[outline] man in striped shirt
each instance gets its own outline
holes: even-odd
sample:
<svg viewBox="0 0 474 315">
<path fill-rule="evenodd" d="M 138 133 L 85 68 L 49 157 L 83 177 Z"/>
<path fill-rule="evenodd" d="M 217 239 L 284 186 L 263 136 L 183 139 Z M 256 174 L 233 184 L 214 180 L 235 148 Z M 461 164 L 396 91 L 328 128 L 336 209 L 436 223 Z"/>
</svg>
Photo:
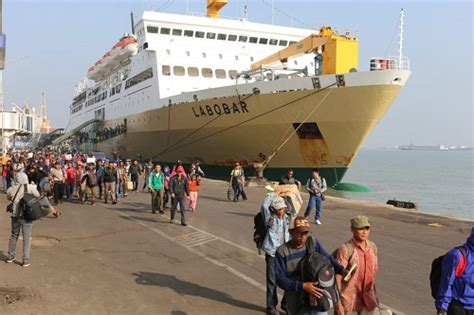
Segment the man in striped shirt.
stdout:
<svg viewBox="0 0 474 315">
<path fill-rule="evenodd" d="M 327 312 L 309 309 L 305 309 L 301 297 L 303 291 L 321 298 L 323 290 L 317 287 L 317 283 L 311 282 L 302 282 L 301 277 L 300 262 L 307 254 L 306 242 L 311 230 L 309 222 L 303 217 L 299 216 L 294 219 L 293 227 L 290 232 L 292 239 L 279 247 L 276 252 L 275 257 L 276 261 L 275 266 L 277 285 L 285 291 L 284 296 L 287 315 L 326 315 Z M 326 251 L 317 239 L 314 239 L 315 251 L 327 257 L 335 269 L 336 273 L 346 275 L 347 271 Z"/>
</svg>

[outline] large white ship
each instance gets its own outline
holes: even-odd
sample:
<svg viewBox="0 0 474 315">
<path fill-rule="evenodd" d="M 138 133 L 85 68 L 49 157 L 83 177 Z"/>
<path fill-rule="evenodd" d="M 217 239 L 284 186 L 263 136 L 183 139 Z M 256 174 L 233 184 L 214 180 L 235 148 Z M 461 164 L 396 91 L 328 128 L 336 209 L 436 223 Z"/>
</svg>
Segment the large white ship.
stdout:
<svg viewBox="0 0 474 315">
<path fill-rule="evenodd" d="M 227 175 L 233 164 L 238 161 L 247 167 L 265 166 L 265 177 L 278 178 L 291 167 L 300 178 L 306 177 L 310 168 L 318 167 L 330 185 L 336 185 L 340 181 L 367 136 L 391 105 L 410 75 L 405 59 L 372 59 L 371 71 L 358 71 L 358 39 L 348 34 L 338 34 L 329 27 L 313 30 L 254 23 L 244 19 L 234 20 L 216 18 L 218 11 L 227 1 L 209 0 L 208 5 L 208 17 L 202 17 L 154 12 L 144 12 L 131 34 L 126 34 L 87 71 L 88 81 L 82 81 L 77 86 L 71 108 L 67 132 L 58 142 L 84 133 L 93 144 L 85 147 L 128 158 L 139 156 L 170 164 L 179 159 L 189 163 L 199 159 L 210 175 Z"/>
</svg>

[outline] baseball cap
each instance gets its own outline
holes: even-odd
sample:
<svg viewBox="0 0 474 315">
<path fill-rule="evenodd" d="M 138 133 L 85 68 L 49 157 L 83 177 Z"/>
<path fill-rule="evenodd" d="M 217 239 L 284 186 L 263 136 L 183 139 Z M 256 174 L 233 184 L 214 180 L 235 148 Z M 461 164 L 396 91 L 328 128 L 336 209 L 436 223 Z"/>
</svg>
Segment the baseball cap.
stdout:
<svg viewBox="0 0 474 315">
<path fill-rule="evenodd" d="M 298 216 L 294 218 L 291 230 L 301 232 L 310 232 L 311 229 L 309 221 L 305 219 L 305 218 L 301 216 Z"/>
<path fill-rule="evenodd" d="M 370 227 L 369 217 L 363 215 L 359 215 L 351 219 L 351 227 L 358 229 L 364 228 L 366 227 Z"/>
<path fill-rule="evenodd" d="M 286 208 L 287 206 L 283 198 L 278 196 L 276 196 L 273 200 L 270 206 L 276 210 L 283 209 L 281 208 Z"/>
</svg>

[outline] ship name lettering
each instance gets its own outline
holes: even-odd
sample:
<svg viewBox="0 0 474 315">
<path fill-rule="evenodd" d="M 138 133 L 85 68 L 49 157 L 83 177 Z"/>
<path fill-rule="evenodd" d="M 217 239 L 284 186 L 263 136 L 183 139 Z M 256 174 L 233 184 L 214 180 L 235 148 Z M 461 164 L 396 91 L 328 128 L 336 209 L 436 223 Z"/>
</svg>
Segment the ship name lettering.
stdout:
<svg viewBox="0 0 474 315">
<path fill-rule="evenodd" d="M 204 117 L 217 115 L 215 116 L 232 114 L 249 113 L 247 105 L 243 100 L 238 103 L 233 102 L 231 106 L 225 103 L 220 104 L 208 105 L 196 107 L 192 107 L 192 110 L 195 117 Z"/>
</svg>

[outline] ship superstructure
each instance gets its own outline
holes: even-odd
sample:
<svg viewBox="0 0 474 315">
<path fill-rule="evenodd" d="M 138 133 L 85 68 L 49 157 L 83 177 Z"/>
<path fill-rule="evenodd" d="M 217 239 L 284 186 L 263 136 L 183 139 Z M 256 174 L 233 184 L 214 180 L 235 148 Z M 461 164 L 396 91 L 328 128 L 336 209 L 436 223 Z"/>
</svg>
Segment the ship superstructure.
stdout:
<svg viewBox="0 0 474 315">
<path fill-rule="evenodd" d="M 119 128 L 126 131 L 111 137 L 100 137 L 93 139 L 94 149 L 127 157 L 140 156 L 170 163 L 179 159 L 189 162 L 197 159 L 205 163 L 210 173 L 225 171 L 237 160 L 246 166 L 265 165 L 267 178 L 290 167 L 302 175 L 308 168 L 319 167 L 331 185 L 339 182 L 367 135 L 387 110 L 411 73 L 395 59 L 373 59 L 373 71 L 358 72 L 357 39 L 348 34 L 340 35 L 327 26 L 318 31 L 254 23 L 242 19 L 236 20 L 219 19 L 154 12 L 145 12 L 135 27 L 135 34 L 127 34 L 89 68 L 88 77 L 94 80 L 93 84 L 82 82 L 76 87 L 67 134 L 61 140 L 74 133 L 88 133 L 91 138 L 105 128 Z"/>
</svg>

